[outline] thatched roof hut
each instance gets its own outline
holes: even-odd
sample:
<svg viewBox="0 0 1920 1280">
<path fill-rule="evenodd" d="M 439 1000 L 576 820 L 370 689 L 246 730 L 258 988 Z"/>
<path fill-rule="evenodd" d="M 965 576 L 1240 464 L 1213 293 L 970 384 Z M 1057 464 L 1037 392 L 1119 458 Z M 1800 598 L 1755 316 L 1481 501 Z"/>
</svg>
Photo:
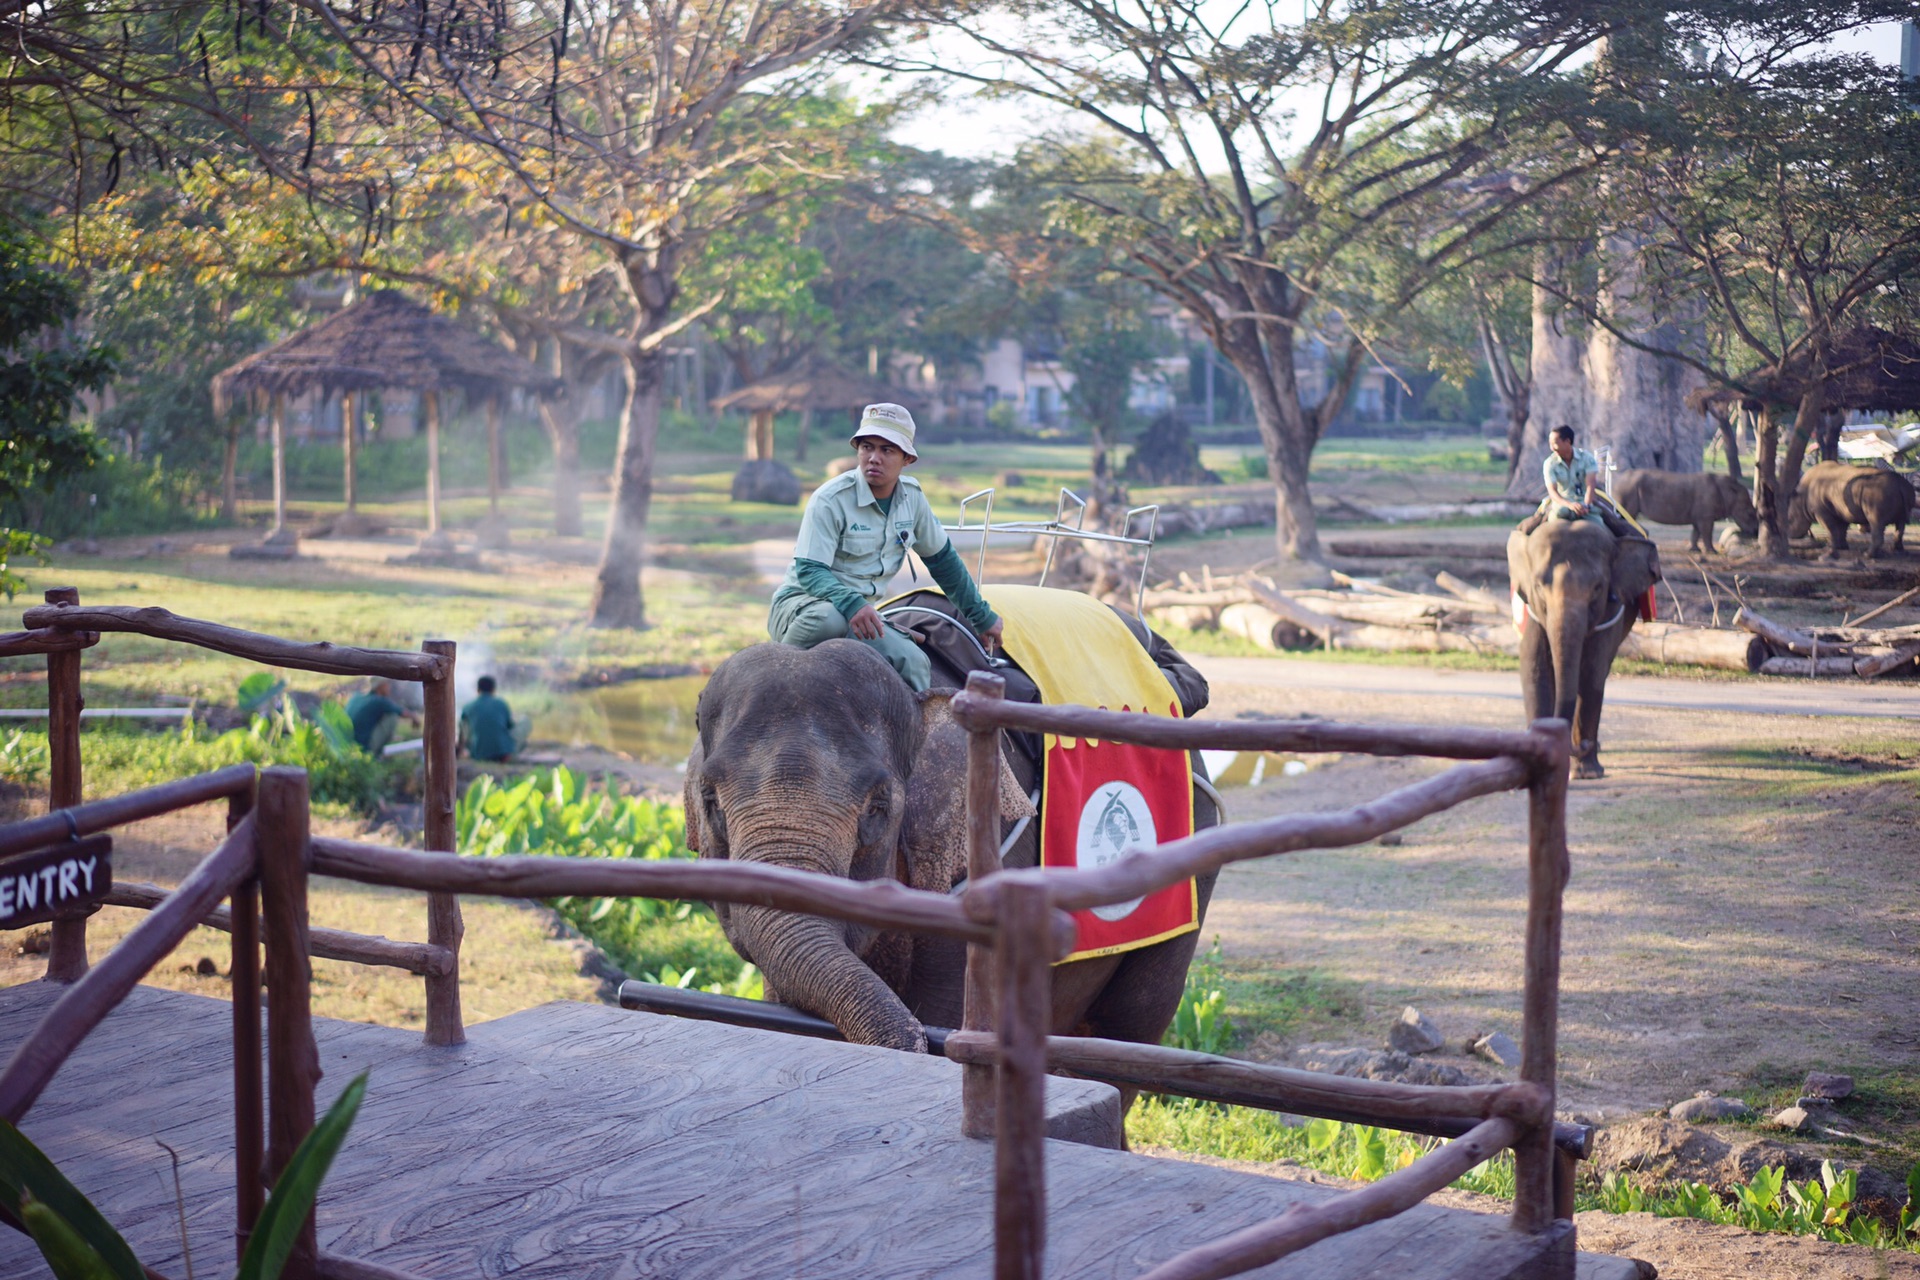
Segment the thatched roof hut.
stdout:
<svg viewBox="0 0 1920 1280">
<path fill-rule="evenodd" d="M 755 413 L 810 409 L 819 410 L 845 409 L 856 410 L 877 402 L 894 402 L 911 409 L 924 406 L 924 399 L 872 377 L 858 375 L 831 363 L 815 362 L 769 377 L 711 400 L 715 410 Z"/>
<path fill-rule="evenodd" d="M 1861 326 L 1839 335 L 1830 346 L 1825 400 L 1829 411 L 1920 411 L 1920 343 L 1877 327 Z M 1811 353 L 1803 348 L 1779 368 L 1759 367 L 1739 379 L 1756 394 L 1752 396 L 1727 387 L 1702 388 L 1688 397 L 1691 408 L 1724 416 L 1752 398 L 1771 404 L 1796 405 L 1804 397 L 1811 371 Z"/>
<path fill-rule="evenodd" d="M 219 407 L 251 394 L 297 396 L 314 391 L 323 395 L 381 389 L 436 391 L 460 390 L 476 401 L 519 388 L 544 392 L 555 384 L 551 377 L 510 350 L 390 289 L 371 292 L 330 317 L 236 363 L 213 378 L 213 393 Z"/>
<path fill-rule="evenodd" d="M 263 546 L 276 555 L 291 554 L 298 541 L 286 526 L 284 407 L 289 398 L 311 393 L 342 396 L 347 520 L 356 519 L 354 435 L 350 397 L 369 391 L 389 389 L 418 391 L 424 404 L 428 439 L 428 537 L 422 548 L 448 550 L 440 519 L 439 395 L 454 389 L 488 406 L 490 500 L 498 519 L 499 399 L 511 389 L 557 390 L 558 382 L 519 355 L 393 290 L 370 293 L 331 316 L 223 370 L 211 380 L 216 410 L 222 412 L 237 399 L 257 397 L 268 402 L 274 450 L 274 527 Z M 259 554 L 263 548 L 240 548 L 234 554 Z"/>
</svg>

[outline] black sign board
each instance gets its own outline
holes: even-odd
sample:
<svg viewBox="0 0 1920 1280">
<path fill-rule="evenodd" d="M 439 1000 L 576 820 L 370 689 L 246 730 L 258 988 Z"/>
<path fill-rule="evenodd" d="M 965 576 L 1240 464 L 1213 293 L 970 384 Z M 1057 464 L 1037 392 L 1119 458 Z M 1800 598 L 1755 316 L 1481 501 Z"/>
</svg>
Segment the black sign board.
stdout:
<svg viewBox="0 0 1920 1280">
<path fill-rule="evenodd" d="M 0 861 L 0 931 L 50 921 L 59 909 L 99 903 L 112 887 L 111 836 L 102 833 L 79 841 L 70 841 Z"/>
</svg>

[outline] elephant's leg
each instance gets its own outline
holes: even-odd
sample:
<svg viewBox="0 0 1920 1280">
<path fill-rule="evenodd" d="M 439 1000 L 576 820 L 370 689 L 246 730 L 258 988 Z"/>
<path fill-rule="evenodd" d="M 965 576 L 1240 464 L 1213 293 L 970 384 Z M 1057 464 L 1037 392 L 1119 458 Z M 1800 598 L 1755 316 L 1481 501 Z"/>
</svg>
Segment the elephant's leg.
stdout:
<svg viewBox="0 0 1920 1280">
<path fill-rule="evenodd" d="M 1528 722 L 1554 715 L 1556 703 L 1551 650 L 1544 626 L 1538 618 L 1529 617 L 1526 621 L 1520 644 L 1521 675 L 1525 715 Z"/>
<path fill-rule="evenodd" d="M 1848 536 L 1848 524 L 1845 520 L 1823 515 L 1821 521 L 1829 536 L 1829 548 L 1825 558 L 1834 559 L 1849 549 Z"/>
<path fill-rule="evenodd" d="M 1871 518 L 1868 525 L 1869 533 L 1869 547 L 1868 556 L 1872 559 L 1881 559 L 1886 557 L 1885 538 L 1886 523 L 1876 518 Z"/>
<path fill-rule="evenodd" d="M 1094 957 L 1056 966 L 1053 970 L 1052 997 L 1052 1033 L 1060 1035 L 1093 1035 L 1089 1021 L 1089 1012 L 1120 967 L 1127 953 L 1117 955 Z"/>
<path fill-rule="evenodd" d="M 1708 518 L 1703 521 L 1696 521 L 1693 526 L 1689 550 L 1702 554 L 1713 546 L 1712 530 L 1714 522 L 1712 518 Z"/>
<path fill-rule="evenodd" d="M 1580 674 L 1580 689 L 1572 726 L 1573 776 L 1577 779 L 1600 779 L 1606 774 L 1599 760 L 1599 727 L 1603 709 L 1605 686 L 1617 651 L 1631 625 L 1628 620 L 1624 619 L 1606 632 L 1593 635 L 1587 645 Z"/>
</svg>

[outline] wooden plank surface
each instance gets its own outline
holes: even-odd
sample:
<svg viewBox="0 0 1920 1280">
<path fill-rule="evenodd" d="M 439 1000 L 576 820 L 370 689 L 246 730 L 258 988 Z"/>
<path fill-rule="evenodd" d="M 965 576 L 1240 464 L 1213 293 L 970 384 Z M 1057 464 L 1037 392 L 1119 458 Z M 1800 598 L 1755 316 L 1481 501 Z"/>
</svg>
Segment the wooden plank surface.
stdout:
<svg viewBox="0 0 1920 1280">
<path fill-rule="evenodd" d="M 673 1277 L 981 1277 L 992 1273 L 992 1145 L 959 1137 L 959 1068 L 942 1060 L 586 1005 L 561 1004 L 471 1027 L 466 1045 L 425 1047 L 416 1033 L 317 1018 L 323 1108 L 357 1071 L 372 1071 L 367 1103 L 322 1195 L 318 1233 L 323 1248 L 436 1277 Z M 141 987 L 87 1040 L 23 1126 L 99 1204 L 152 1267 L 183 1276 L 171 1173 L 156 1137 L 177 1147 L 196 1274 L 224 1274 L 233 1266 L 230 1017 L 223 1001 Z M 1049 1140 L 1047 1276 L 1122 1280 L 1199 1242 L 1335 1192 L 1319 1187 Z M 1266 1279 L 1524 1275 L 1535 1249 L 1497 1217 L 1424 1207 L 1251 1273 Z M 17 1043 L 60 990 L 38 983 L 0 991 L 0 1048 Z M 25 1238 L 0 1230 L 0 1276 L 48 1276 Z M 114 1081 L 109 1097 L 61 1087 L 70 1078 Z M 1084 1082 L 1056 1081 L 1067 1106 Z"/>
</svg>

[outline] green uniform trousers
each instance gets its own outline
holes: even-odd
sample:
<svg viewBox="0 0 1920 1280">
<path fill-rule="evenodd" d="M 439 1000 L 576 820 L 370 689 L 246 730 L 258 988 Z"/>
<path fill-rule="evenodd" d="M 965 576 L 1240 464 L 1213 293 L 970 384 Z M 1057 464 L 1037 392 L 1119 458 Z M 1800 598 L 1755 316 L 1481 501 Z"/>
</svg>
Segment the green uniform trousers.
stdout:
<svg viewBox="0 0 1920 1280">
<path fill-rule="evenodd" d="M 831 602 L 800 592 L 778 594 L 773 602 L 768 623 L 769 634 L 775 641 L 808 649 L 830 639 L 851 637 L 848 622 Z M 887 625 L 878 639 L 859 641 L 874 650 L 894 668 L 915 692 L 925 692 L 930 686 L 930 662 L 917 644 L 902 631 Z"/>
</svg>

